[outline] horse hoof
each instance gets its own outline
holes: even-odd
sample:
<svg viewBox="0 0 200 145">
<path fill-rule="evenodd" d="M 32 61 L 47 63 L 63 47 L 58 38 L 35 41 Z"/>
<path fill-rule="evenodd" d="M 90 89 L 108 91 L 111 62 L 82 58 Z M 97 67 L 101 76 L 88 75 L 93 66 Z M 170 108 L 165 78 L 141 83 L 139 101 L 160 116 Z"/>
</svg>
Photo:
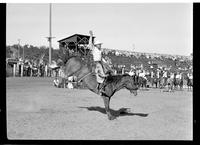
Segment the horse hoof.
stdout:
<svg viewBox="0 0 200 145">
<path fill-rule="evenodd" d="M 123 108 L 120 110 L 120 114 L 127 113 L 131 113 L 131 109 L 129 108 Z"/>
<path fill-rule="evenodd" d="M 108 118 L 109 120 L 113 120 L 117 118 L 114 116 L 109 116 Z"/>
<path fill-rule="evenodd" d="M 126 113 L 131 113 L 131 109 L 129 108 L 127 108 L 126 111 Z"/>
</svg>

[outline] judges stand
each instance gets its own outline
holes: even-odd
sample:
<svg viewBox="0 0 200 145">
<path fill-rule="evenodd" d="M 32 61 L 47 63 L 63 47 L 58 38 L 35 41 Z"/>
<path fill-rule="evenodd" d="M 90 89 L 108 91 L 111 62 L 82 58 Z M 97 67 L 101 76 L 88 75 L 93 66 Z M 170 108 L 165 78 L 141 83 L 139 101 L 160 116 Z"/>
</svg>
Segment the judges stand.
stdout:
<svg viewBox="0 0 200 145">
<path fill-rule="evenodd" d="M 7 58 L 6 61 L 6 75 L 9 76 L 7 75 L 12 76 L 14 77 L 17 76 L 19 68 L 18 69 L 19 64 L 19 60 L 15 58 Z"/>
</svg>

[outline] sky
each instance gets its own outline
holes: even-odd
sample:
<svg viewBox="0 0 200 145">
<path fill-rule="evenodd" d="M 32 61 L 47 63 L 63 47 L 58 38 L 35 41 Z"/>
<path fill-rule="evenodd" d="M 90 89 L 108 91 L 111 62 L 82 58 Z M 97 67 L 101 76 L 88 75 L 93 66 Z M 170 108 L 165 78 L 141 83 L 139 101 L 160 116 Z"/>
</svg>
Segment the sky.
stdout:
<svg viewBox="0 0 200 145">
<path fill-rule="evenodd" d="M 54 49 L 58 49 L 59 45 L 57 41 L 77 33 L 80 34 L 89 35 L 89 30 L 92 30 L 97 40 L 103 42 L 102 48 L 115 49 L 140 52 L 185 55 L 190 55 L 193 51 L 193 10 L 192 3 L 92 3 L 52 3 L 52 36 L 55 37 L 52 41 L 52 45 Z M 17 44 L 19 38 L 21 46 L 27 44 L 37 46 L 49 46 L 47 39 L 45 38 L 49 36 L 49 3 L 7 3 L 6 30 L 6 41 L 7 45 Z"/>
</svg>

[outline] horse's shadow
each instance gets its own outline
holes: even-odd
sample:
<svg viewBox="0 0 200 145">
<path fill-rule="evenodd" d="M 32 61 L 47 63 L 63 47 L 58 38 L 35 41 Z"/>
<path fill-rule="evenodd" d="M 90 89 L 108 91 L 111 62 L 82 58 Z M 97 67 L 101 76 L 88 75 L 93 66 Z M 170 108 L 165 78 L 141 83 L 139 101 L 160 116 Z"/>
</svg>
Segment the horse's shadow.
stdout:
<svg viewBox="0 0 200 145">
<path fill-rule="evenodd" d="M 134 115 L 143 117 L 147 117 L 149 115 L 145 113 L 133 113 L 127 110 L 131 110 L 128 108 L 119 108 L 121 109 L 117 110 L 110 109 L 111 114 L 116 117 L 125 116 L 134 116 Z M 78 108 L 83 108 L 88 110 L 91 111 L 96 111 L 100 112 L 104 114 L 106 114 L 106 112 L 105 108 L 97 106 L 93 106 L 91 107 L 80 107 Z"/>
</svg>

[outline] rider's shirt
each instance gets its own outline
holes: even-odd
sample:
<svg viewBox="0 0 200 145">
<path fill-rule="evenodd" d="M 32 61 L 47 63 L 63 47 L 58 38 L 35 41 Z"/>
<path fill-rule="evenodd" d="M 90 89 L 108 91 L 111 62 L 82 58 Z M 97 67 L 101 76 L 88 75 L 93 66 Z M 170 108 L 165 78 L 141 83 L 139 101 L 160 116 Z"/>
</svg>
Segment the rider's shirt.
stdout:
<svg viewBox="0 0 200 145">
<path fill-rule="evenodd" d="M 96 61 L 101 61 L 102 57 L 102 55 L 101 50 L 100 50 L 96 47 L 94 45 L 92 52 L 93 56 L 93 60 Z"/>
<path fill-rule="evenodd" d="M 93 44 L 91 48 L 92 49 L 92 53 L 94 62 L 102 61 L 102 54 L 101 49 L 100 51 L 97 47 L 96 48 Z M 99 76 L 105 76 L 103 69 L 101 64 L 97 63 L 96 66 L 95 71 L 97 75 L 97 82 L 102 83 L 104 79 L 103 79 Z"/>
<path fill-rule="evenodd" d="M 105 75 L 102 74 L 103 70 L 102 72 L 101 67 L 99 63 L 98 62 L 95 70 L 95 71 L 97 79 L 98 84 L 99 83 L 103 83 L 104 79 L 103 76 Z"/>
</svg>

